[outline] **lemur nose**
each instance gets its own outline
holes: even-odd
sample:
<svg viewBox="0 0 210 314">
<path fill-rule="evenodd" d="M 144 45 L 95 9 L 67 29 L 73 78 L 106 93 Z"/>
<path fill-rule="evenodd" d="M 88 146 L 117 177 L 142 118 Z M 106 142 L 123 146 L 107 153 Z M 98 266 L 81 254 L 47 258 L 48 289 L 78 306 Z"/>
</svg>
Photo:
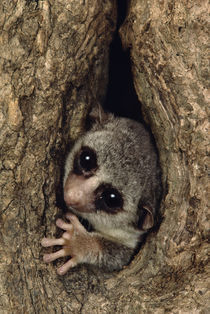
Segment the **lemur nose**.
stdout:
<svg viewBox="0 0 210 314">
<path fill-rule="evenodd" d="M 98 185 L 98 181 L 97 177 L 94 177 L 86 178 L 83 176 L 79 176 L 75 174 L 69 174 L 64 186 L 64 199 L 66 203 L 67 206 L 80 211 L 82 212 L 86 212 L 92 210 L 93 210 L 94 204 L 94 192 L 96 189 Z"/>
<path fill-rule="evenodd" d="M 74 189 L 75 188 L 67 190 L 64 194 L 64 199 L 68 207 L 69 206 L 75 206 L 80 205 L 80 204 L 83 199 L 84 194 L 82 190 Z"/>
</svg>

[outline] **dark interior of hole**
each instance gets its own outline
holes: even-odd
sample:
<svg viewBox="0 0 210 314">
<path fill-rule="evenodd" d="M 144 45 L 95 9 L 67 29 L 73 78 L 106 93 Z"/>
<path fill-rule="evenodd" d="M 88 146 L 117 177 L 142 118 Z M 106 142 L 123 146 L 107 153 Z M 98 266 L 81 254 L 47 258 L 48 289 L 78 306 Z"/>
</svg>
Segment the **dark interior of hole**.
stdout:
<svg viewBox="0 0 210 314">
<path fill-rule="evenodd" d="M 127 10 L 127 0 L 118 0 L 118 15 L 116 31 L 112 42 L 110 46 L 110 53 L 109 76 L 109 80 L 106 98 L 103 107 L 106 110 L 113 113 L 118 116 L 126 117 L 143 122 L 141 111 L 141 106 L 136 94 L 133 83 L 133 79 L 131 69 L 130 52 L 123 50 L 120 37 L 118 31 L 124 20 L 126 16 Z"/>
<path fill-rule="evenodd" d="M 107 93 L 103 107 L 106 110 L 113 113 L 118 116 L 127 117 L 136 120 L 145 124 L 142 117 L 141 110 L 141 105 L 136 94 L 135 89 L 133 83 L 133 79 L 131 69 L 130 52 L 123 50 L 119 33 L 119 29 L 125 19 L 127 12 L 127 0 L 118 0 L 118 14 L 116 31 L 112 42 L 110 46 L 110 53 L 109 76 L 109 81 L 107 91 Z M 66 205 L 63 198 L 63 189 L 60 185 L 56 194 L 56 205 L 64 211 L 67 209 Z M 61 177 L 61 183 L 63 179 L 64 164 L 60 167 L 63 169 Z"/>
</svg>

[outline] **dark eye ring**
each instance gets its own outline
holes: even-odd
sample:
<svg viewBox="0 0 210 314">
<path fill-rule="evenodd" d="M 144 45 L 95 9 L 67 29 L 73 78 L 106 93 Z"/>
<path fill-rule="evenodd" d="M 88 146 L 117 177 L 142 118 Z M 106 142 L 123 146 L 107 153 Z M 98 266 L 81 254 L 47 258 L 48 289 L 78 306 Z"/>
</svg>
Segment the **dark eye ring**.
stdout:
<svg viewBox="0 0 210 314">
<path fill-rule="evenodd" d="M 122 209 L 123 207 L 123 200 L 121 195 L 118 191 L 117 189 L 107 186 L 109 187 L 102 187 L 102 191 L 96 202 L 96 206 L 98 210 L 103 210 L 111 213 L 115 213 Z"/>
<path fill-rule="evenodd" d="M 79 156 L 79 165 L 82 171 L 86 172 L 87 173 L 92 171 L 96 169 L 97 167 L 97 160 L 96 153 L 91 148 L 87 147 L 83 147 L 81 152 Z"/>
</svg>

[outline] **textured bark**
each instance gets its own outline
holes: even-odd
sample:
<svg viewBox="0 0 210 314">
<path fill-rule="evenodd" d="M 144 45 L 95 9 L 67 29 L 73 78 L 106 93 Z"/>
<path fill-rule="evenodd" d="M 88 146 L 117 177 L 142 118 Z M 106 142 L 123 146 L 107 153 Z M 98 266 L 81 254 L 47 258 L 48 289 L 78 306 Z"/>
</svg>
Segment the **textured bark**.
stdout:
<svg viewBox="0 0 210 314">
<path fill-rule="evenodd" d="M 56 193 L 59 199 L 60 178 L 65 156 L 67 142 L 76 138 L 83 128 L 84 117 L 90 105 L 104 97 L 107 82 L 109 46 L 115 26 L 116 8 L 112 1 L 57 1 L 5 1 L 0 2 L 1 35 L 0 40 L 0 61 L 1 111 L 0 115 L 1 131 L 1 177 L 0 181 L 1 191 L 0 205 L 1 209 L 1 278 L 0 283 L 1 313 L 45 313 L 78 312 L 82 306 L 89 282 L 87 271 L 83 268 L 70 279 L 74 285 L 73 289 L 68 289 L 56 274 L 54 266 L 45 266 L 42 260 L 43 250 L 41 250 L 40 241 L 44 234 L 51 235 L 55 232 L 55 216 L 58 212 L 56 205 Z"/>
<path fill-rule="evenodd" d="M 116 19 L 114 1 L 79 1 L 28 1 L 19 0 L 15 1 L 0 1 L 0 32 L 0 84 L 1 172 L 0 183 L 1 191 L 0 208 L 1 212 L 0 313 L 192 313 L 208 313 L 207 276 L 207 157 L 207 104 L 208 92 L 207 43 L 208 39 L 207 24 L 208 1 L 178 1 L 131 0 L 126 20 L 120 30 L 122 41 L 125 48 L 130 48 L 134 83 L 146 120 L 150 125 L 158 146 L 163 174 L 164 196 L 161 206 L 162 220 L 159 228 L 148 236 L 146 243 L 130 265 L 118 274 L 104 274 L 93 268 L 82 266 L 76 268 L 63 277 L 56 276 L 55 265 L 43 265 L 40 239 L 45 235 L 55 235 L 56 229 L 54 223 L 57 214 L 56 199 L 60 197 L 60 180 L 68 140 L 76 138 L 83 129 L 85 115 L 91 104 L 102 101 L 106 90 L 109 46 Z"/>
</svg>

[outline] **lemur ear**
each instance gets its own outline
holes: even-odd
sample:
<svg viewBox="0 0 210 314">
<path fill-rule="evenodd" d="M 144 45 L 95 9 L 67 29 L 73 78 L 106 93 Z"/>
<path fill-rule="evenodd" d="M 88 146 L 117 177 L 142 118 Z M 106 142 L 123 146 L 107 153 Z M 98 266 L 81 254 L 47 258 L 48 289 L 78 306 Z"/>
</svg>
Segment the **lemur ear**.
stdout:
<svg viewBox="0 0 210 314">
<path fill-rule="evenodd" d="M 109 122 L 115 119 L 113 114 L 108 112 L 105 112 L 99 103 L 98 105 L 94 105 L 87 117 L 86 122 L 86 129 L 87 131 L 91 130 L 104 129 L 105 125 Z"/>
<path fill-rule="evenodd" d="M 97 105 L 93 106 L 89 114 L 89 118 L 91 119 L 92 123 L 97 123 L 102 124 L 108 119 L 109 115 L 109 114 L 104 111 L 100 104 L 95 104 Z"/>
<path fill-rule="evenodd" d="M 141 206 L 141 212 L 139 217 L 139 221 L 138 225 L 139 229 L 146 231 L 150 229 L 154 226 L 154 218 L 152 210 L 148 207 L 150 206 L 143 206 L 145 205 Z"/>
</svg>

